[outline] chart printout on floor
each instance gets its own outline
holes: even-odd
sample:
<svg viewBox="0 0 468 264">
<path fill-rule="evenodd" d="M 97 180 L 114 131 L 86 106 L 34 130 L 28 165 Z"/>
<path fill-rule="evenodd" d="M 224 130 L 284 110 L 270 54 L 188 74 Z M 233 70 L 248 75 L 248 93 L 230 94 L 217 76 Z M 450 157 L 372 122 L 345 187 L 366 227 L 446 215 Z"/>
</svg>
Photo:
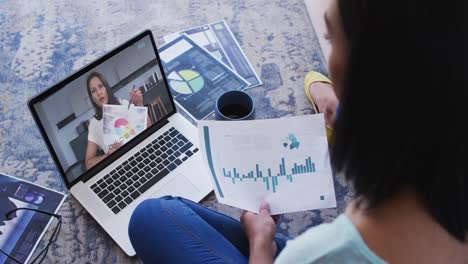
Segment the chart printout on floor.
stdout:
<svg viewBox="0 0 468 264">
<path fill-rule="evenodd" d="M 220 95 L 227 91 L 238 90 L 245 90 L 251 84 L 216 58 L 205 49 L 197 44 L 187 34 L 183 34 L 158 49 L 171 91 L 177 104 L 183 108 L 194 121 L 204 119 L 214 111 L 215 102 Z"/>
<path fill-rule="evenodd" d="M 0 252 L 0 263 L 18 263 L 5 255 L 8 254 L 12 256 L 22 263 L 28 263 L 28 260 L 32 257 L 34 250 L 39 244 L 42 237 L 46 232 L 48 227 L 54 220 L 51 216 L 31 210 L 38 210 L 53 213 L 57 213 L 60 207 L 66 198 L 65 194 L 46 188 L 0 172 L 0 248 L 4 253 Z M 7 213 L 18 208 L 26 208 L 10 213 L 9 217 L 5 217 Z M 55 226 L 58 223 L 54 221 Z"/>
<path fill-rule="evenodd" d="M 164 44 L 173 40 L 183 34 L 187 35 L 196 43 L 207 50 L 212 55 L 241 76 L 250 83 L 249 89 L 263 84 L 241 47 L 225 20 L 224 20 L 198 26 L 175 33 L 164 35 L 159 41 Z"/>
<path fill-rule="evenodd" d="M 259 206 L 263 200 L 270 204 L 272 214 L 278 214 L 316 209 L 336 207 L 336 200 L 330 161 L 323 114 L 301 116 L 276 119 L 245 121 L 213 121 L 201 120 L 198 125 L 200 143 L 207 172 L 211 177 L 216 196 L 219 202 L 225 204 L 258 213 Z"/>
</svg>

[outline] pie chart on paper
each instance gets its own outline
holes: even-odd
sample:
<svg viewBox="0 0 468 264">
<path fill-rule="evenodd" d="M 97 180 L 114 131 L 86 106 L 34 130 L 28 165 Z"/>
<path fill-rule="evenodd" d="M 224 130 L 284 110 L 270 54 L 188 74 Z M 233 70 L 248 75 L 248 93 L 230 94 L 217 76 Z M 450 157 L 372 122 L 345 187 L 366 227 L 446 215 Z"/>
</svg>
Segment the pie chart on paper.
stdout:
<svg viewBox="0 0 468 264">
<path fill-rule="evenodd" d="M 186 70 L 172 71 L 168 76 L 170 87 L 176 92 L 180 94 L 188 95 L 196 93 L 201 90 L 204 86 L 204 80 L 202 76 L 197 71 L 191 70 Z"/>
</svg>

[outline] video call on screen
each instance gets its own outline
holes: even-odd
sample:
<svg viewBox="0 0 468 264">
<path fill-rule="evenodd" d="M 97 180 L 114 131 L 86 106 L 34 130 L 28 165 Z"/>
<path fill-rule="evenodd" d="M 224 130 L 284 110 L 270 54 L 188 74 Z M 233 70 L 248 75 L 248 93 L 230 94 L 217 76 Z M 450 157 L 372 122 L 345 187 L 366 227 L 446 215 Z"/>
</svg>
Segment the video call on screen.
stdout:
<svg viewBox="0 0 468 264">
<path fill-rule="evenodd" d="M 57 91 L 45 100 L 34 105 L 43 126 L 69 182 L 74 180 L 121 146 L 125 144 L 145 129 L 173 111 L 170 99 L 150 37 L 146 36 Z M 130 98 L 130 94 L 139 94 L 139 97 Z M 135 105 L 136 98 L 140 98 L 140 105 Z M 128 106 L 132 101 L 132 107 Z"/>
</svg>

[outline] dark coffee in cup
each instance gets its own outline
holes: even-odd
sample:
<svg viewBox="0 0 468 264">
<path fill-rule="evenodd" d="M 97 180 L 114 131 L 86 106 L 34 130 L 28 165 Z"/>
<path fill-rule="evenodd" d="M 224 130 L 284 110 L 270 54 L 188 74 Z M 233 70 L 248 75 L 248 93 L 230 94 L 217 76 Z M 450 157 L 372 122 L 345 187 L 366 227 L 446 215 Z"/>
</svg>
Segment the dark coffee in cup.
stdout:
<svg viewBox="0 0 468 264">
<path fill-rule="evenodd" d="M 233 119 L 237 119 L 242 118 L 246 116 L 250 113 L 251 110 L 243 105 L 239 104 L 230 104 L 232 105 L 227 105 L 220 109 L 220 112 L 225 116 Z"/>
<path fill-rule="evenodd" d="M 255 112 L 254 103 L 252 97 L 246 93 L 242 91 L 228 91 L 221 95 L 217 100 L 215 108 L 215 118 L 218 120 L 250 120 L 255 118 Z"/>
</svg>

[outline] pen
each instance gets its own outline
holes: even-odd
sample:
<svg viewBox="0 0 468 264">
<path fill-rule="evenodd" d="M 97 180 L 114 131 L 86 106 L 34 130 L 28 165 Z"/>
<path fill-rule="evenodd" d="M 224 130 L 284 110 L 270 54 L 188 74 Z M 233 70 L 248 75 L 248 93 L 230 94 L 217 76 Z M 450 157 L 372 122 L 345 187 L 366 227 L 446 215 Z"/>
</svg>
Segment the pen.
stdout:
<svg viewBox="0 0 468 264">
<path fill-rule="evenodd" d="M 128 111 L 130 106 L 130 105 L 133 99 L 133 96 L 132 96 L 129 101 L 128 107 Z M 131 91 L 132 93 L 135 89 L 135 85 L 133 85 L 133 87 Z"/>
</svg>

